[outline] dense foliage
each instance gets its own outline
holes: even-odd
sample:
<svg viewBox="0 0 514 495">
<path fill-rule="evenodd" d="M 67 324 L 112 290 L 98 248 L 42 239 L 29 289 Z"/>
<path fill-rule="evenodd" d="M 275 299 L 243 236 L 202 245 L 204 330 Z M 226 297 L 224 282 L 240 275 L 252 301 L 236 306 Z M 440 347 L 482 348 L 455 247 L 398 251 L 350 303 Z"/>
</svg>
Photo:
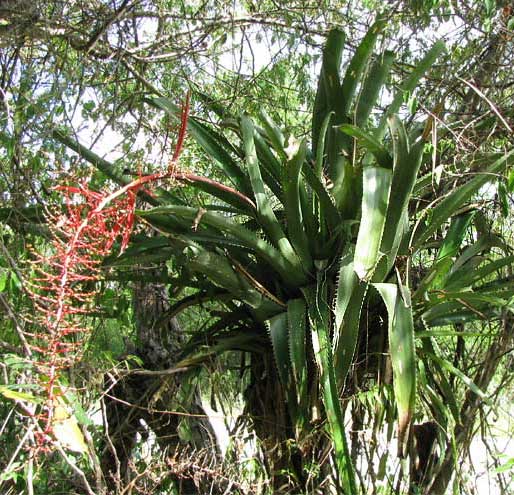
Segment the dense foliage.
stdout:
<svg viewBox="0 0 514 495">
<path fill-rule="evenodd" d="M 217 493 L 469 493 L 475 480 L 466 461 L 479 432 L 491 453 L 487 469 L 505 494 L 513 461 L 492 450 L 512 411 L 506 398 L 511 385 L 513 308 L 511 213 L 514 189 L 511 82 L 513 6 L 506 2 L 402 2 L 390 7 L 379 2 L 253 3 L 141 1 L 28 4 L 22 0 L 0 5 L 2 170 L 0 288 L 3 370 L 0 407 L 2 444 L 0 487 L 7 493 Z M 73 324 L 56 333 L 56 302 L 73 316 Z M 62 282 L 70 259 L 79 275 Z M 492 428 L 491 415 L 500 418 L 500 426 Z"/>
</svg>

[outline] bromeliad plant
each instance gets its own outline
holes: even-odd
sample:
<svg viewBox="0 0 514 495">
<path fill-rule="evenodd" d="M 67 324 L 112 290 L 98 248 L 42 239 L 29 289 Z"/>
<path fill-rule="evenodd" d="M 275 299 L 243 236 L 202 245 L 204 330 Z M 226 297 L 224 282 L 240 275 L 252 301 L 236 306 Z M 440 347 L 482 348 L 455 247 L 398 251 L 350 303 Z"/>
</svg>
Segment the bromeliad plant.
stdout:
<svg viewBox="0 0 514 495">
<path fill-rule="evenodd" d="M 492 175 L 503 172 L 514 152 L 487 155 L 474 165 L 484 171 L 461 182 L 442 197 L 432 197 L 432 174 L 424 149 L 434 121 L 406 127 L 398 115 L 406 94 L 410 94 L 444 49 L 442 42 L 434 45 L 398 89 L 391 103 L 377 121 L 372 113 L 392 67 L 393 53 L 374 54 L 374 47 L 384 24 L 379 21 L 371 28 L 358 47 L 343 77 L 339 73 L 345 37 L 338 29 L 328 34 L 315 103 L 310 141 L 293 139 L 263 111 L 258 124 L 249 116 L 233 117 L 214 106 L 231 136 L 190 117 L 187 130 L 228 181 L 224 184 L 191 175 L 190 184 L 204 192 L 205 204 L 189 206 L 168 194 L 153 198 L 154 208 L 136 212 L 161 234 L 157 237 L 136 239 L 118 261 L 122 266 L 173 259 L 182 273 L 175 281 L 193 290 L 175 304 L 176 313 L 188 306 L 218 300 L 224 311 L 215 311 L 213 324 L 192 339 L 179 366 L 196 366 L 229 349 L 262 356 L 273 353 L 277 373 L 267 370 L 267 380 L 277 376 L 282 394 L 270 400 L 286 401 L 289 420 L 276 443 L 293 438 L 301 455 L 293 462 L 296 491 L 311 481 L 302 460 L 321 459 L 326 446 L 323 433 L 313 440 L 320 424 L 326 426 L 335 468 L 334 482 L 344 494 L 358 494 L 354 460 L 351 455 L 343 405 L 375 387 L 390 390 L 386 369 L 392 367 L 392 394 L 397 411 L 398 455 L 408 459 L 410 432 L 418 397 L 430 391 L 440 424 L 460 421 L 458 406 L 444 407 L 450 400 L 445 372 L 447 361 L 439 355 L 428 328 L 483 319 L 497 315 L 514 292 L 508 285 L 488 283 L 491 275 L 512 264 L 514 258 L 506 255 L 492 261 L 481 256 L 502 243 L 492 235 L 465 242 L 476 218 L 465 207 Z M 114 168 L 60 133 L 57 137 L 111 174 Z M 168 98 L 158 97 L 147 101 L 176 120 L 180 111 Z M 427 270 L 415 271 L 412 262 L 423 258 Z M 415 200 L 426 197 L 432 201 L 430 210 Z M 437 250 L 435 260 L 427 250 Z M 415 337 L 423 337 L 417 349 Z M 464 373 L 453 369 L 460 380 Z M 381 321 L 388 321 L 384 334 Z M 468 379 L 467 386 L 478 388 Z M 251 377 L 257 383 L 263 376 Z"/>
</svg>

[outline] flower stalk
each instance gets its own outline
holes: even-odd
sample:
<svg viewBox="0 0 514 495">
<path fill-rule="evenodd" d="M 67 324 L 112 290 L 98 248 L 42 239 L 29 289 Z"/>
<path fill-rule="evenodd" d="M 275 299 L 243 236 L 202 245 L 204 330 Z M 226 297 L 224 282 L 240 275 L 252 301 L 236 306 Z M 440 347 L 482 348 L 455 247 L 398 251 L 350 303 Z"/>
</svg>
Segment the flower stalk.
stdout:
<svg viewBox="0 0 514 495">
<path fill-rule="evenodd" d="M 185 140 L 189 110 L 189 94 L 181 112 L 181 124 L 175 149 L 167 169 L 150 175 L 141 175 L 135 180 L 111 193 L 91 190 L 85 181 L 76 186 L 60 185 L 53 188 L 63 194 L 65 207 L 63 212 L 49 215 L 49 224 L 52 235 L 50 254 L 35 253 L 32 262 L 37 276 L 30 286 L 29 291 L 36 309 L 36 331 L 30 334 L 30 347 L 38 357 L 36 363 L 40 384 L 44 392 L 44 405 L 37 417 L 42 429 L 37 437 L 39 447 L 43 448 L 52 441 L 52 434 L 55 417 L 55 410 L 62 392 L 59 380 L 63 371 L 70 368 L 78 359 L 89 334 L 85 319 L 90 313 L 96 291 L 93 285 L 101 279 L 101 260 L 112 253 L 114 244 L 119 240 L 121 254 L 127 247 L 134 227 L 136 199 L 143 186 L 164 179 L 187 180 L 187 175 L 176 168 Z"/>
</svg>

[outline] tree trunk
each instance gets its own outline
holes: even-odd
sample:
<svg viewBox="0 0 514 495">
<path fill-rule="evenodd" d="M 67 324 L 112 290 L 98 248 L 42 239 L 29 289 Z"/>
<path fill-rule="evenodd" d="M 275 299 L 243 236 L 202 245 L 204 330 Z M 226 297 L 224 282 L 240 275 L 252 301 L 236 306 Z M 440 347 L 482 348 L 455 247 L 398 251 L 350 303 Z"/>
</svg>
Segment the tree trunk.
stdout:
<svg viewBox="0 0 514 495">
<path fill-rule="evenodd" d="M 104 471 L 111 492 L 119 491 L 131 478 L 131 461 L 138 434 L 145 438 L 150 432 L 155 434 L 156 442 L 167 457 L 168 469 L 178 488 L 180 493 L 205 493 L 205 487 L 213 484 L 213 479 L 203 479 L 199 473 L 189 469 L 187 462 L 178 462 L 178 455 L 183 459 L 196 452 L 196 462 L 200 451 L 211 457 L 216 457 L 217 453 L 213 431 L 202 407 L 197 389 L 191 389 L 189 404 L 184 404 L 176 397 L 185 389 L 181 385 L 182 374 L 154 375 L 133 375 L 112 379 L 106 385 L 112 388 L 105 397 L 106 433 L 108 437 L 102 456 Z M 144 370 L 159 371 L 172 369 L 184 339 L 183 331 L 175 318 L 167 318 L 166 313 L 169 308 L 169 300 L 165 284 L 137 282 L 134 288 L 134 313 L 137 335 L 136 348 L 133 353 L 142 361 Z M 187 441 L 179 437 L 179 429 L 187 420 L 190 434 Z"/>
<path fill-rule="evenodd" d="M 294 435 L 292 431 L 283 390 L 279 380 L 272 352 L 264 355 L 251 355 L 251 382 L 246 392 L 246 406 L 245 413 L 249 415 L 252 421 L 254 430 L 260 442 L 260 446 L 263 452 L 265 467 L 271 482 L 273 493 L 298 493 L 298 482 L 301 478 L 301 463 L 297 452 L 292 451 Z"/>
</svg>

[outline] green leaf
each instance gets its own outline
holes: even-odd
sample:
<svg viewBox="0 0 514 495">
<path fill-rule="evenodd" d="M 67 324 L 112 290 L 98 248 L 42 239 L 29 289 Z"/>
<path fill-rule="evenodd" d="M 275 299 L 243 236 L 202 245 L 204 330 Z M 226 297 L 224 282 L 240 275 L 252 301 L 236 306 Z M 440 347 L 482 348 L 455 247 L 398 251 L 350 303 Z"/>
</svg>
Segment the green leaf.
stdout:
<svg viewBox="0 0 514 495">
<path fill-rule="evenodd" d="M 309 248 L 309 244 L 302 217 L 302 212 L 300 200 L 300 173 L 306 157 L 307 149 L 305 141 L 293 144 L 287 150 L 289 154 L 285 172 L 283 185 L 284 195 L 284 205 L 287 223 L 287 230 L 293 247 L 301 259 L 305 271 L 311 271 L 313 266 L 312 257 Z"/>
<path fill-rule="evenodd" d="M 204 274 L 217 285 L 227 290 L 239 299 L 245 302 L 253 308 L 258 308 L 262 303 L 262 295 L 242 274 L 236 271 L 226 256 L 219 255 L 197 246 L 198 247 L 191 247 L 186 250 L 187 263 L 188 269 L 194 272 L 199 272 Z"/>
<path fill-rule="evenodd" d="M 433 384 L 433 388 L 439 391 L 438 395 L 442 396 L 444 404 L 448 406 L 452 418 L 454 422 L 460 421 L 459 407 L 457 404 L 456 396 L 453 388 L 448 380 L 447 374 L 437 361 L 428 359 L 422 360 L 420 358 L 420 365 L 429 367 L 430 371 L 427 376 Z M 437 345 L 432 338 L 427 338 L 422 340 L 422 345 L 423 353 L 425 354 L 429 353 L 433 355 L 440 351 L 437 350 Z"/>
<path fill-rule="evenodd" d="M 393 386 L 399 415 L 398 434 L 399 456 L 403 458 L 407 455 L 407 446 L 411 422 L 413 416 L 416 396 L 416 373 L 417 369 L 414 339 L 413 319 L 410 298 L 410 293 L 407 287 L 388 283 L 378 283 L 373 285 L 379 291 L 386 305 L 388 316 L 389 348 L 393 371 Z"/>
<path fill-rule="evenodd" d="M 326 222 L 329 229 L 333 232 L 341 225 L 342 219 L 336 207 L 334 199 L 323 183 L 308 163 L 304 162 L 302 170 L 305 180 L 317 196 L 320 206 L 320 220 Z"/>
<path fill-rule="evenodd" d="M 420 223 L 414 234 L 413 246 L 419 248 L 429 237 L 435 233 L 440 226 L 452 216 L 454 215 L 457 210 L 473 197 L 484 184 L 491 180 L 491 176 L 502 172 L 508 164 L 512 162 L 512 157 L 514 154 L 514 149 L 507 153 L 500 155 L 493 155 L 498 158 L 488 167 L 482 172 L 477 173 L 475 177 L 459 187 L 455 189 L 436 206 L 431 211 L 431 216 L 428 224 L 424 226 Z"/>
<path fill-rule="evenodd" d="M 321 126 L 317 150 L 316 153 L 316 164 L 315 169 L 317 177 L 321 180 L 323 173 L 324 164 L 325 156 L 325 143 L 327 135 L 329 128 L 329 124 L 335 112 L 328 112 Z"/>
<path fill-rule="evenodd" d="M 354 269 L 353 259 L 354 253 L 352 252 L 348 252 L 341 258 L 340 265 L 337 281 L 334 310 L 335 325 L 336 333 L 343 322 L 344 316 L 348 307 L 349 307 L 352 294 L 357 286 L 359 281 Z"/>
<path fill-rule="evenodd" d="M 420 166 L 423 150 L 423 142 L 417 143 L 410 148 L 406 133 L 402 123 L 396 116 L 392 116 L 389 120 L 390 131 L 393 141 L 394 167 L 388 208 L 381 247 L 382 252 L 389 256 L 388 268 L 393 265 L 396 253 L 393 247 L 400 237 L 403 227 L 402 220 L 402 216 L 407 217 L 409 203 Z"/>
<path fill-rule="evenodd" d="M 307 398 L 308 388 L 308 383 L 306 345 L 306 324 L 307 312 L 305 302 L 302 298 L 288 300 L 287 312 L 289 341 L 289 349 L 292 368 L 292 372 L 294 379 L 297 396 L 297 401 L 300 405 L 305 404 Z"/>
<path fill-rule="evenodd" d="M 175 369 L 197 366 L 206 362 L 212 362 L 212 356 L 218 356 L 227 351 L 254 352 L 264 351 L 265 347 L 260 333 L 254 329 L 244 327 L 239 331 L 233 332 L 223 335 L 223 338 L 208 346 L 203 346 L 194 340 L 194 345 L 188 349 L 189 351 L 183 359 L 176 363 Z M 219 321 L 214 326 L 219 329 Z M 265 344 L 269 348 L 269 341 Z M 209 330 L 205 333 L 209 336 Z"/>
<path fill-rule="evenodd" d="M 134 179 L 123 174 L 123 169 L 125 167 L 121 164 L 111 163 L 101 157 L 74 139 L 61 129 L 54 129 L 52 132 L 52 137 L 78 154 L 82 158 L 90 163 L 112 180 L 121 185 L 125 185 Z M 154 189 L 152 196 L 143 192 L 139 194 L 148 203 L 152 205 L 157 205 L 170 201 L 179 204 L 183 204 L 183 200 L 174 194 L 161 188 Z"/>
<path fill-rule="evenodd" d="M 345 39 L 345 34 L 337 28 L 329 32 L 323 53 L 323 57 L 322 64 L 314 106 L 312 122 L 312 147 L 314 155 L 317 156 L 319 138 L 323 135 L 321 131 L 323 124 L 328 114 L 333 111 L 333 107 L 342 108 L 339 71 Z"/>
<path fill-rule="evenodd" d="M 3 484 L 3 482 L 11 480 L 16 483 L 21 476 L 21 472 L 23 468 L 23 462 L 9 462 L 9 470 L 4 470 L 0 475 L 0 484 Z"/>
<path fill-rule="evenodd" d="M 337 284 L 335 305 L 334 310 L 334 322 L 335 322 L 333 347 L 334 351 L 334 363 L 336 376 L 339 387 L 343 387 L 352 363 L 358 340 L 360 317 L 362 308 L 367 290 L 368 284 L 364 283 L 360 283 L 354 269 L 353 260 L 353 253 L 348 253 L 341 261 Z"/>
<path fill-rule="evenodd" d="M 219 199 L 231 206 L 239 213 L 254 216 L 255 212 L 253 207 L 248 200 L 249 198 L 239 195 L 238 191 L 229 189 L 220 184 L 205 177 L 189 175 L 187 183 L 196 188 L 205 192 L 211 196 Z"/>
<path fill-rule="evenodd" d="M 24 392 L 20 392 L 12 389 L 7 386 L 0 386 L 0 394 L 7 398 L 13 400 L 18 401 L 28 402 L 34 404 L 39 404 L 43 401 L 41 399 L 31 394 Z"/>
<path fill-rule="evenodd" d="M 22 283 L 16 272 L 17 271 L 11 271 L 9 276 L 10 290 L 13 291 L 18 292 L 22 290 Z"/>
<path fill-rule="evenodd" d="M 363 187 L 362 210 L 361 220 L 356 245 L 354 259 L 354 267 L 355 271 L 361 280 L 369 280 L 376 266 L 380 256 L 379 251 L 383 233 L 388 205 L 388 200 L 392 174 L 390 170 L 380 167 L 366 167 L 363 172 Z"/>
<path fill-rule="evenodd" d="M 443 369 L 452 374 L 462 381 L 468 388 L 486 403 L 490 403 L 490 402 L 486 394 L 464 373 L 447 360 L 439 357 L 429 352 L 425 351 L 424 350 L 424 354 L 433 361 L 440 365 Z"/>
<path fill-rule="evenodd" d="M 287 310 L 288 342 L 292 381 L 291 385 L 286 391 L 289 409 L 295 433 L 296 439 L 302 439 L 305 433 L 305 430 L 309 423 L 309 414 L 310 410 L 308 389 L 309 385 L 308 380 L 308 370 L 306 346 L 307 315 L 305 301 L 301 298 L 289 300 Z"/>
<path fill-rule="evenodd" d="M 435 330 L 431 329 L 426 331 L 415 331 L 415 338 L 418 339 L 438 337 L 465 337 L 463 338 L 472 337 L 476 337 L 483 336 L 483 332 L 460 331 L 452 330 Z"/>
<path fill-rule="evenodd" d="M 366 68 L 378 34 L 383 25 L 383 21 L 377 21 L 369 30 L 354 54 L 347 69 L 341 86 L 340 93 L 331 102 L 330 110 L 335 112 L 333 123 L 335 127 L 329 130 L 326 150 L 328 167 L 328 175 L 334 185 L 332 193 L 338 207 L 345 219 L 351 219 L 355 218 L 361 194 L 360 183 L 360 167 L 355 164 L 353 160 L 354 154 L 352 141 L 349 136 L 337 132 L 336 127 L 351 122 L 350 110 L 352 106 L 357 86 L 361 81 L 363 72 Z"/>
<path fill-rule="evenodd" d="M 305 346 L 306 313 L 304 300 L 297 299 L 289 302 L 287 311 L 274 316 L 270 321 L 269 328 L 278 374 L 286 395 L 288 408 L 297 438 L 301 436 L 303 430 L 307 423 L 308 406 L 306 402 L 307 396 L 307 367 Z"/>
<path fill-rule="evenodd" d="M 421 315 L 421 317 L 426 326 L 441 326 L 447 323 L 462 321 L 481 320 L 486 320 L 492 317 L 495 312 L 497 316 L 501 316 L 501 310 L 506 306 L 507 302 L 505 299 L 510 294 L 502 292 L 493 292 L 485 293 L 470 291 L 455 292 L 437 291 L 429 299 L 435 303 Z"/>
<path fill-rule="evenodd" d="M 506 251 L 506 247 L 504 241 L 494 234 L 487 233 L 481 235 L 475 243 L 465 248 L 460 256 L 457 258 L 452 267 L 452 272 L 456 271 L 472 259 L 479 259 L 478 255 L 483 252 L 488 250 L 493 247 L 497 247 L 505 251 Z"/>
<path fill-rule="evenodd" d="M 269 326 L 270 336 L 275 357 L 276 364 L 280 380 L 285 390 L 289 389 L 291 382 L 291 368 L 289 359 L 288 340 L 289 342 L 288 332 L 287 312 L 282 312 L 270 319 Z"/>
<path fill-rule="evenodd" d="M 425 290 L 434 289 L 439 289 L 444 287 L 447 276 L 453 264 L 452 258 L 456 255 L 463 241 L 469 226 L 474 216 L 475 212 L 469 212 L 464 214 L 453 217 L 447 233 L 441 245 L 433 267 L 428 275 L 420 284 Z"/>
<path fill-rule="evenodd" d="M 393 160 L 387 151 L 378 140 L 377 140 L 371 135 L 362 130 L 358 127 L 350 124 L 343 124 L 337 128 L 346 134 L 356 138 L 360 144 L 364 146 L 369 153 L 373 154 L 379 166 L 388 169 L 393 169 Z"/>
<path fill-rule="evenodd" d="M 473 218 L 475 213 L 474 211 L 454 216 L 451 222 L 450 227 L 440 248 L 436 259 L 441 260 L 448 257 L 452 257 L 456 255 L 464 239 L 464 237 Z"/>
<path fill-rule="evenodd" d="M 257 155 L 260 164 L 262 175 L 266 185 L 271 190 L 278 200 L 282 202 L 282 198 L 283 194 L 281 180 L 282 166 L 275 156 L 272 152 L 268 144 L 258 132 L 255 132 L 254 138 Z"/>
<path fill-rule="evenodd" d="M 379 56 L 372 66 L 364 82 L 359 96 L 355 114 L 355 123 L 357 127 L 362 127 L 366 126 L 368 120 L 374 105 L 375 105 L 380 94 L 382 88 L 387 79 L 394 59 L 394 52 L 390 51 L 385 51 L 383 55 Z"/>
<path fill-rule="evenodd" d="M 308 278 L 303 272 L 298 270 L 273 247 L 259 237 L 254 233 L 226 217 L 212 212 L 207 211 L 202 216 L 202 222 L 229 234 L 235 238 L 243 245 L 255 252 L 256 255 L 264 260 L 275 270 L 280 274 L 285 282 L 293 287 L 299 287 L 303 285 L 307 282 Z M 164 232 L 166 228 L 166 222 L 167 216 L 171 215 L 190 220 L 192 223 L 198 215 L 198 209 L 182 206 L 169 205 L 146 210 L 140 210 L 136 211 L 137 215 L 148 219 L 151 223 L 155 222 Z"/>
<path fill-rule="evenodd" d="M 129 182 L 129 180 L 123 178 L 120 168 L 102 158 L 75 140 L 62 129 L 54 129 L 52 132 L 52 137 L 74 151 L 84 159 L 92 164 L 110 178 L 121 184 L 125 184 Z"/>
<path fill-rule="evenodd" d="M 7 284 L 9 272 L 6 269 L 0 268 L 0 292 L 3 292 L 5 289 Z"/>
<path fill-rule="evenodd" d="M 246 159 L 246 163 L 256 203 L 258 218 L 264 230 L 268 235 L 272 243 L 278 248 L 281 253 L 296 270 L 301 270 L 301 262 L 294 250 L 285 234 L 272 209 L 266 193 L 260 170 L 255 148 L 254 136 L 255 130 L 252 120 L 246 116 L 241 117 L 241 127 Z"/>
<path fill-rule="evenodd" d="M 509 204 L 509 200 L 505 183 L 503 180 L 499 180 L 497 189 L 498 193 L 498 197 L 501 208 L 502 217 L 507 218 L 509 214 L 510 208 Z"/>
<path fill-rule="evenodd" d="M 370 57 L 372 53 L 378 36 L 385 25 L 385 20 L 377 20 L 370 28 L 362 40 L 350 62 L 345 74 L 341 87 L 342 97 L 344 104 L 342 111 L 343 115 L 347 115 L 351 107 L 356 89 L 363 73 L 367 66 Z"/>
<path fill-rule="evenodd" d="M 514 193 L 514 169 L 512 169 L 508 175 L 507 184 L 507 188 L 509 192 L 510 193 Z"/>
<path fill-rule="evenodd" d="M 64 398 L 66 402 L 71 408 L 78 423 L 83 426 L 89 426 L 94 424 L 87 414 L 82 405 L 78 397 L 73 393 L 69 390 L 67 390 Z"/>
<path fill-rule="evenodd" d="M 514 469 L 514 456 L 509 459 L 503 464 L 494 469 L 495 474 L 496 473 L 503 473 Z"/>
<path fill-rule="evenodd" d="M 495 12 L 497 7 L 497 3 L 496 0 L 484 0 L 486 14 L 489 18 L 493 16 Z"/>
<path fill-rule="evenodd" d="M 325 156 L 327 174 L 334 184 L 333 195 L 339 205 L 346 205 L 352 192 L 352 184 L 355 174 L 344 155 L 349 156 L 350 152 L 351 140 L 329 125 L 326 137 L 323 133 L 323 127 L 328 114 L 333 114 L 332 125 L 340 125 L 350 120 L 344 112 L 345 104 L 340 82 L 339 71 L 343 46 L 345 37 L 341 31 L 332 30 L 328 36 L 323 55 L 323 59 L 316 98 L 314 105 L 312 124 L 312 148 L 313 156 L 317 157 L 320 153 Z M 320 149 L 320 140 L 323 135 L 325 149 Z"/>
<path fill-rule="evenodd" d="M 433 375 L 427 376 L 425 364 L 420 360 L 418 364 L 418 369 L 419 389 L 423 391 L 423 396 L 427 396 L 425 400 L 428 402 L 428 406 L 433 412 L 434 418 L 438 423 L 440 427 L 444 430 L 448 424 L 449 420 L 453 416 L 451 408 L 442 400 L 441 395 L 434 390 L 434 379 Z"/>
<path fill-rule="evenodd" d="M 392 102 L 384 113 L 378 127 L 375 131 L 375 138 L 380 141 L 384 135 L 386 129 L 388 118 L 397 113 L 404 101 L 405 94 L 411 94 L 416 88 L 420 80 L 431 67 L 445 49 L 445 44 L 441 41 L 437 41 L 416 66 L 408 78 L 402 84 L 399 90 L 394 97 Z"/>
<path fill-rule="evenodd" d="M 303 292 L 306 299 L 311 330 L 313 348 L 320 375 L 320 380 L 323 392 L 323 400 L 328 421 L 328 425 L 334 448 L 335 461 L 344 494 L 357 495 L 354 470 L 351 459 L 346 438 L 344 420 L 338 392 L 332 353 L 332 347 L 330 343 L 329 308 L 326 302 L 326 288 L 322 282 L 324 274 L 318 272 L 318 282 L 315 288 L 304 288 Z"/>
<path fill-rule="evenodd" d="M 266 134 L 276 152 L 281 159 L 285 159 L 286 157 L 285 146 L 286 148 L 286 139 L 284 135 L 279 127 L 264 110 L 261 110 L 259 114 L 262 123 L 263 123 Z"/>
<path fill-rule="evenodd" d="M 514 263 L 514 256 L 508 256 L 503 258 L 493 261 L 481 267 L 470 271 L 466 263 L 461 269 L 460 269 L 450 274 L 446 281 L 445 288 L 448 290 L 456 290 L 474 285 L 482 281 L 486 281 L 487 277 L 501 269 Z"/>
<path fill-rule="evenodd" d="M 337 382 L 340 387 L 344 387 L 346 379 L 349 373 L 359 338 L 360 319 L 363 305 L 365 300 L 368 284 L 360 282 L 351 295 L 350 303 L 347 309 L 342 323 L 338 330 L 338 338 L 334 361 Z"/>
</svg>

